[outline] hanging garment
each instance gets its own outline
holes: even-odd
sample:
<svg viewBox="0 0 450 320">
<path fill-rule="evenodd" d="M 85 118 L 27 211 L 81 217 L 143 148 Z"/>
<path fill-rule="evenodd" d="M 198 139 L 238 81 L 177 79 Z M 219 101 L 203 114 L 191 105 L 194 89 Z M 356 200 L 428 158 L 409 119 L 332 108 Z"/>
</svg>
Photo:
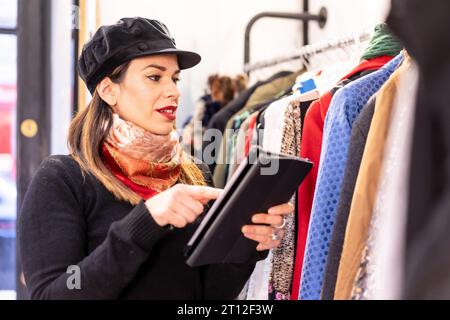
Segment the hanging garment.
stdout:
<svg viewBox="0 0 450 320">
<path fill-rule="evenodd" d="M 377 190 L 381 167 L 384 155 L 384 148 L 389 128 L 390 118 L 395 96 L 398 90 L 399 78 L 401 74 L 410 68 L 410 59 L 405 59 L 401 66 L 396 70 L 381 88 L 378 95 L 374 113 L 356 183 L 345 233 L 345 237 L 340 261 L 335 293 L 335 299 L 341 300 L 350 298 L 357 271 L 361 261 L 361 255 L 367 239 L 367 233 L 372 213 Z"/>
<path fill-rule="evenodd" d="M 234 154 L 232 158 L 235 162 L 230 164 L 231 176 L 229 175 L 228 180 L 230 180 L 232 175 L 237 169 L 244 159 L 249 155 L 250 149 L 252 145 L 257 145 L 257 140 L 253 141 L 255 137 L 256 131 L 257 120 L 259 116 L 260 112 L 256 111 L 244 122 L 239 131 L 237 139 L 236 148 L 237 150 L 241 150 L 244 152 L 241 154 Z M 245 126 L 247 129 L 245 130 Z"/>
<path fill-rule="evenodd" d="M 283 149 L 283 138 L 287 135 L 292 135 L 292 140 L 299 136 L 294 135 L 300 130 L 300 113 L 297 114 L 298 108 L 298 104 L 295 111 L 293 111 L 291 105 L 295 99 L 293 96 L 280 100 L 280 106 L 271 105 L 266 111 L 265 116 L 265 124 L 263 142 L 264 149 L 271 148 L 275 152 L 288 152 L 289 150 Z M 271 272 L 268 279 L 261 279 L 268 282 L 268 290 L 267 292 L 269 299 L 285 300 L 283 294 L 289 292 L 280 288 L 280 284 L 287 283 L 281 279 L 273 279 L 274 269 L 278 271 L 280 267 L 280 258 L 286 257 L 285 263 L 292 266 L 291 258 L 293 258 L 293 252 L 282 252 L 283 248 L 289 250 L 289 242 L 292 246 L 292 240 L 294 224 L 294 213 L 285 216 L 286 222 L 284 229 L 284 236 L 279 247 L 272 250 L 272 255 L 271 260 L 266 260 Z M 290 127 L 294 132 L 285 133 L 287 116 L 292 112 L 296 113 L 290 115 L 298 119 L 291 119 L 294 123 L 294 127 Z M 293 273 L 292 272 L 283 276 L 288 276 Z"/>
<path fill-rule="evenodd" d="M 281 71 L 270 78 L 264 81 L 259 81 L 243 92 L 236 98 L 230 102 L 212 117 L 208 126 L 208 129 L 216 129 L 222 132 L 224 131 L 227 123 L 230 118 L 244 107 L 251 96 L 258 88 L 264 85 L 281 77 L 285 77 L 293 73 L 289 71 Z"/>
<path fill-rule="evenodd" d="M 348 146 L 352 124 L 371 96 L 376 93 L 403 60 L 404 56 L 400 54 L 380 69 L 347 85 L 336 93 L 331 103 L 324 128 L 324 142 L 322 148 L 320 165 L 318 177 L 307 240 L 301 282 L 300 298 L 307 300 L 311 299 L 316 300 L 320 298 L 331 233 L 334 225 L 335 217 L 348 151 Z"/>
<path fill-rule="evenodd" d="M 216 131 L 219 130 L 223 135 L 227 124 L 230 118 L 245 106 L 247 102 L 251 95 L 255 92 L 257 88 L 278 78 L 286 76 L 292 73 L 288 71 L 281 71 L 265 81 L 259 81 L 243 92 L 240 95 L 218 111 L 211 119 L 207 127 L 207 130 L 212 130 Z M 216 162 L 219 157 L 219 147 L 221 146 L 222 136 L 212 137 L 210 141 L 203 141 L 203 150 L 210 145 L 214 146 L 216 150 L 211 155 L 212 158 L 216 160 L 212 163 L 208 163 L 210 171 L 213 173 L 216 166 Z"/>
<path fill-rule="evenodd" d="M 248 89 L 242 93 L 235 99 L 230 102 L 215 114 L 210 120 L 206 130 L 212 132 L 216 131 L 220 131 L 221 135 L 213 136 L 207 140 L 202 141 L 203 146 L 202 148 L 204 151 L 207 147 L 214 146 L 214 150 L 212 152 L 211 157 L 214 161 L 208 163 L 210 171 L 213 173 L 215 169 L 219 151 L 218 149 L 221 144 L 223 134 L 227 123 L 231 116 L 243 107 L 251 95 L 264 82 L 258 82 Z"/>
<path fill-rule="evenodd" d="M 242 110 L 240 110 L 241 112 L 249 109 L 255 106 L 263 103 L 273 98 L 277 98 L 282 96 L 286 90 L 292 88 L 296 78 L 305 71 L 301 70 L 293 73 L 284 77 L 279 78 L 264 85 L 258 88 L 250 98 Z"/>
<path fill-rule="evenodd" d="M 384 56 L 363 61 L 355 68 L 331 91 L 323 96 L 318 100 L 312 103 L 305 117 L 302 133 L 301 150 L 300 156 L 311 160 L 314 164 L 312 169 L 299 187 L 298 198 L 298 210 L 297 235 L 296 254 L 293 283 L 292 288 L 292 299 L 297 299 L 299 291 L 306 240 L 316 182 L 320 159 L 324 123 L 327 111 L 334 93 L 346 83 L 351 81 L 344 82 L 345 79 L 356 79 L 369 72 L 376 70 L 380 68 L 393 58 L 389 56 Z"/>
<path fill-rule="evenodd" d="M 336 219 L 330 244 L 324 278 L 324 282 L 322 290 L 322 300 L 330 300 L 334 299 L 335 287 L 344 238 L 354 190 L 367 138 L 375 107 L 376 99 L 376 93 L 369 101 L 355 121 L 352 128 L 349 146 L 349 157 L 347 161 L 342 187 L 336 214 Z"/>
<path fill-rule="evenodd" d="M 251 122 L 254 130 L 256 125 L 256 121 L 259 115 L 260 111 L 265 113 L 264 111 L 273 104 L 274 109 L 279 105 L 285 105 L 290 99 L 294 99 L 294 96 L 287 96 L 286 98 L 275 100 L 277 99 L 271 99 L 268 101 L 254 106 L 254 107 L 243 112 L 239 115 L 233 118 L 233 129 L 235 132 L 229 140 L 227 155 L 228 156 L 227 163 L 224 170 L 227 176 L 225 183 L 229 180 L 242 160 L 249 152 L 250 145 L 245 146 L 246 142 L 250 142 L 247 138 L 247 134 L 253 135 L 249 127 Z M 276 128 L 272 130 L 279 132 L 275 139 L 281 139 L 280 134 L 280 129 Z"/>
<path fill-rule="evenodd" d="M 264 120 L 266 111 L 271 104 L 281 99 L 279 98 L 275 99 L 275 98 L 263 103 L 258 105 L 252 108 L 248 111 L 245 112 L 252 115 L 257 114 L 256 119 L 252 118 L 251 122 L 252 122 L 253 129 L 259 129 L 254 131 L 258 131 L 262 134 L 257 135 L 254 145 L 262 145 L 263 137 L 264 125 L 265 121 Z M 253 141 L 255 135 L 252 134 L 252 139 Z M 247 142 L 250 142 L 249 138 Z"/>
<path fill-rule="evenodd" d="M 264 111 L 264 128 L 262 132 L 263 137 L 262 146 L 264 150 L 272 152 L 279 153 L 281 149 L 282 131 L 285 111 L 289 102 L 296 98 L 292 96 L 290 96 L 274 102 Z M 247 294 L 247 300 L 268 300 L 269 296 L 269 281 L 272 269 L 272 261 L 273 253 L 271 249 L 269 256 L 265 260 L 257 262 L 255 269 L 251 276 L 250 276 Z M 271 137 L 273 136 L 278 136 L 278 139 Z"/>
<path fill-rule="evenodd" d="M 254 121 L 255 123 L 259 112 L 255 112 L 247 117 L 242 124 L 237 132 L 235 141 L 231 142 L 236 144 L 233 149 L 230 153 L 230 158 L 227 181 L 229 181 L 243 159 L 248 155 L 248 151 L 246 148 L 246 140 L 248 135 L 251 134 L 250 128 L 250 124 Z"/>
<path fill-rule="evenodd" d="M 234 164 L 234 160 L 236 156 L 235 153 L 237 152 L 236 147 L 238 140 L 238 136 L 242 126 L 244 125 L 247 126 L 247 119 L 251 116 L 251 112 L 246 111 L 233 118 L 233 126 L 232 124 L 233 133 L 229 139 L 227 139 L 228 141 L 226 156 L 227 156 L 224 171 L 225 176 L 226 174 L 225 183 L 227 182 L 231 175 L 230 171 L 233 164 Z M 241 154 L 243 150 L 238 150 L 239 154 Z"/>
<path fill-rule="evenodd" d="M 301 122 L 300 123 L 301 116 L 300 105 L 309 106 L 312 99 L 318 98 L 318 92 L 309 92 L 302 95 L 297 93 L 278 100 L 272 103 L 258 114 L 260 121 L 257 131 L 254 135 L 255 139 L 265 150 L 278 153 L 283 151 L 293 155 L 298 155 L 300 144 L 291 150 L 293 141 L 300 142 Z M 247 296 L 248 300 L 261 299 L 267 300 L 269 297 L 269 291 L 273 294 L 272 297 L 284 298 L 289 297 L 289 292 L 291 284 L 292 271 L 294 258 L 295 238 L 295 218 L 293 214 L 286 219 L 285 236 L 280 246 L 281 249 L 275 253 L 271 251 L 269 257 L 263 261 L 258 262 L 254 271 L 250 278 Z M 279 260 L 284 260 L 286 264 L 282 268 L 278 268 L 276 273 L 272 273 L 274 260 L 277 264 Z M 273 279 L 281 286 L 276 286 L 275 290 L 269 287 L 269 282 Z M 285 272 L 286 269 L 290 271 L 287 275 Z M 292 109 L 298 109 L 298 112 Z M 262 135 L 262 139 L 258 138 Z M 287 286 L 289 290 L 286 291 Z"/>
<path fill-rule="evenodd" d="M 285 95 L 286 91 L 290 89 L 299 73 L 297 72 L 284 77 L 282 77 L 263 85 L 257 88 L 251 96 L 244 107 L 234 115 L 227 123 L 223 137 L 218 151 L 217 162 L 214 172 L 214 183 L 217 188 L 222 188 L 226 185 L 227 169 L 227 160 L 229 156 L 227 152 L 228 140 L 227 131 L 232 129 L 234 118 L 247 111 L 251 111 L 257 105 L 266 103 L 266 101 L 274 98 L 278 98 Z"/>
<path fill-rule="evenodd" d="M 397 94 L 394 103 L 387 141 L 385 147 L 384 157 L 377 194 L 363 257 L 357 275 L 352 293 L 352 299 L 378 300 L 395 299 L 400 299 L 403 282 L 404 258 L 404 244 L 407 207 L 409 175 L 409 166 L 410 162 L 412 137 L 418 77 L 418 68 L 412 60 L 410 67 L 404 70 L 399 77 Z"/>
<path fill-rule="evenodd" d="M 264 115 L 264 110 L 273 103 L 279 100 L 274 98 L 248 109 L 237 115 L 232 118 L 233 123 L 232 126 L 232 135 L 226 139 L 228 141 L 228 145 L 226 147 L 227 152 L 225 154 L 227 158 L 223 166 L 224 167 L 219 170 L 223 170 L 223 174 L 225 175 L 225 185 L 232 175 L 233 171 L 237 169 L 236 158 L 242 155 L 243 148 L 238 149 L 236 148 L 239 141 L 243 137 L 243 133 L 241 129 L 243 125 L 247 126 L 248 124 L 246 122 L 252 115 L 257 114 L 257 118 L 261 117 L 259 116 L 260 109 Z"/>
<path fill-rule="evenodd" d="M 394 56 L 398 54 L 403 48 L 403 46 L 399 40 L 393 35 L 389 29 L 388 25 L 385 23 L 381 23 L 376 26 L 371 40 L 368 46 L 360 59 L 369 59 L 384 55 Z"/>
<path fill-rule="evenodd" d="M 276 101 L 271 104 L 265 111 L 264 117 L 265 119 L 265 124 L 263 136 L 263 147 L 265 150 L 279 153 L 281 149 L 282 145 L 282 140 L 285 117 L 286 111 L 290 103 L 296 99 L 296 97 L 292 95 Z"/>
<path fill-rule="evenodd" d="M 246 157 L 249 153 L 250 149 L 253 144 L 254 136 L 258 133 L 256 132 L 257 120 L 260 112 L 258 111 L 254 113 L 254 116 L 250 117 L 249 126 L 247 134 L 245 138 L 245 152 L 244 156 Z M 239 163 L 242 162 L 243 159 L 240 159 Z"/>
<path fill-rule="evenodd" d="M 393 0 L 390 14 L 387 21 L 390 27 L 404 43 L 409 53 L 417 62 L 420 72 L 414 128 L 410 174 L 405 261 L 405 283 L 402 299 L 450 299 L 450 257 L 449 253 L 450 229 L 450 119 L 450 55 L 450 21 L 447 16 L 450 11 L 450 2 L 446 0 L 419 1 L 415 0 Z"/>
<path fill-rule="evenodd" d="M 296 227 L 295 211 L 293 213 L 285 217 L 286 224 L 284 230 L 284 236 L 279 247 L 273 250 L 272 271 L 269 286 L 269 300 L 289 300 L 292 283 L 293 272 L 295 257 Z M 284 119 L 284 124 L 281 143 L 281 153 L 288 154 L 294 156 L 298 156 L 300 152 L 301 131 L 302 125 L 302 113 L 305 114 L 310 105 L 313 100 L 303 101 L 305 99 L 316 96 L 312 94 L 306 94 L 301 97 L 290 102 L 285 112 Z M 296 193 L 292 198 L 290 202 L 296 207 Z"/>
</svg>

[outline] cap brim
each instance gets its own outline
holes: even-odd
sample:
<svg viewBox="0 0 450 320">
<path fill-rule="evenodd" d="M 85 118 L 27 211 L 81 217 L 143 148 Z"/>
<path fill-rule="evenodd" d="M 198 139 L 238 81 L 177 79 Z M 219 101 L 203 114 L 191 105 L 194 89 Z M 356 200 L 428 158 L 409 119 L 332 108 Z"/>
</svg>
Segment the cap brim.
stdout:
<svg viewBox="0 0 450 320">
<path fill-rule="evenodd" d="M 176 49 L 164 49 L 162 50 L 156 51 L 144 52 L 138 55 L 141 56 L 151 55 L 164 54 L 176 54 L 178 58 L 178 62 L 180 70 L 187 69 L 193 67 L 198 64 L 201 60 L 201 56 L 198 54 L 194 52 L 187 51 Z"/>
</svg>

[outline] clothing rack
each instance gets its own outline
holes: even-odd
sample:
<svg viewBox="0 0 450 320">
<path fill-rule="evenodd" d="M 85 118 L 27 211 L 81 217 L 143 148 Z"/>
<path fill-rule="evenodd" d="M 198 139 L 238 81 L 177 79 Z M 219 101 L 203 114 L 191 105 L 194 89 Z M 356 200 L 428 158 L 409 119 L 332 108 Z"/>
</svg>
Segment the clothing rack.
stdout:
<svg viewBox="0 0 450 320">
<path fill-rule="evenodd" d="M 344 48 L 358 43 L 370 40 L 371 34 L 368 32 L 363 32 L 358 35 L 354 36 L 349 36 L 341 38 L 336 40 L 326 41 L 320 43 L 303 46 L 295 55 L 284 57 L 280 57 L 273 59 L 252 64 L 246 64 L 244 67 L 244 71 L 248 74 L 253 71 L 273 66 L 290 61 L 308 57 L 317 54 L 331 50 L 340 48 Z"/>
<path fill-rule="evenodd" d="M 309 4 L 308 0 L 304 0 L 303 4 L 304 12 L 302 13 L 291 13 L 269 12 L 263 12 L 258 14 L 251 19 L 248 23 L 245 30 L 244 55 L 244 64 L 247 65 L 250 60 L 250 33 L 253 26 L 256 22 L 262 18 L 266 17 L 283 19 L 298 20 L 303 21 L 303 31 L 304 45 L 306 45 L 308 40 L 308 25 L 310 21 L 316 21 L 319 23 L 319 27 L 322 28 L 325 26 L 327 19 L 327 10 L 324 6 L 320 9 L 318 14 L 312 14 L 308 12 Z"/>
</svg>

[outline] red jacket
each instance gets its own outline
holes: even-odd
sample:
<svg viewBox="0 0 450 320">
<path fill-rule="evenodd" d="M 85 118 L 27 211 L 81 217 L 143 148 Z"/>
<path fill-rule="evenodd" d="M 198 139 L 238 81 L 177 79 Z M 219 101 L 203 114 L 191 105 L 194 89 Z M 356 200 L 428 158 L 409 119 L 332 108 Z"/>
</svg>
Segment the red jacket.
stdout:
<svg viewBox="0 0 450 320">
<path fill-rule="evenodd" d="M 303 127 L 300 156 L 311 160 L 314 164 L 311 171 L 299 187 L 298 200 L 298 231 L 296 252 L 291 299 L 297 301 L 300 288 L 300 284 L 304 253 L 315 188 L 317 178 L 320 159 L 322 143 L 324 123 L 325 119 L 334 91 L 334 89 L 322 96 L 317 100 L 312 103 L 306 114 Z M 371 70 L 377 70 L 393 58 L 390 56 L 383 56 L 368 60 L 363 60 L 360 64 L 340 81 L 347 79 L 361 72 Z"/>
</svg>

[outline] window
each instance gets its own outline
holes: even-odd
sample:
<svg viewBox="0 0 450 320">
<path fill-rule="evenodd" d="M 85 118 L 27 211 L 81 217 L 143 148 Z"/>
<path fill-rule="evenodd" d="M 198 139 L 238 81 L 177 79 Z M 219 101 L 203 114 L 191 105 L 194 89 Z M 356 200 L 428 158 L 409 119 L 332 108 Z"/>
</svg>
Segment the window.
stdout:
<svg viewBox="0 0 450 320">
<path fill-rule="evenodd" d="M 0 0 L 0 29 L 15 29 L 17 24 L 17 0 Z"/>
<path fill-rule="evenodd" d="M 5 0 L 0 0 L 0 49 L 0 93 L 0 299 L 15 299 L 16 265 L 16 202 L 17 197 L 16 180 L 16 152 L 15 148 L 16 130 L 17 72 L 17 39 L 16 35 L 17 15 L 17 1 Z"/>
</svg>

